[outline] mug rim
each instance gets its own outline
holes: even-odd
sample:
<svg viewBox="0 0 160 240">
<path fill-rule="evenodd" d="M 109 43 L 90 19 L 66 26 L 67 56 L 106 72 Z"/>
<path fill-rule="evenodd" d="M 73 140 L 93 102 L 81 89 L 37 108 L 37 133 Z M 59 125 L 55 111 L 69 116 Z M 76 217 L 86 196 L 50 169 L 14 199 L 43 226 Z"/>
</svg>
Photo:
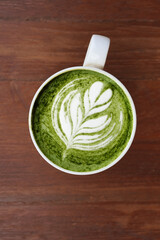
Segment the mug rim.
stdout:
<svg viewBox="0 0 160 240">
<path fill-rule="evenodd" d="M 30 136 L 35 147 L 38 152 L 44 160 L 50 164 L 50 165 L 63 172 L 74 175 L 91 175 L 102 172 L 108 169 L 113 166 L 122 159 L 129 149 L 134 139 L 137 123 L 137 118 L 135 106 L 131 96 L 129 92 L 122 82 L 115 77 L 111 74 L 103 70 L 96 68 L 92 67 L 77 66 L 73 67 L 66 68 L 55 73 L 45 80 L 40 86 L 35 93 L 30 105 L 28 119 L 29 130 Z M 80 172 L 68 170 L 59 166 L 51 161 L 50 159 L 46 157 L 39 147 L 35 139 L 32 129 L 32 115 L 34 104 L 39 94 L 46 84 L 47 84 L 56 77 L 66 72 L 68 72 L 74 70 L 79 70 L 77 69 L 84 70 L 89 70 L 97 72 L 107 76 L 117 83 L 122 89 L 126 95 L 130 103 L 132 109 L 133 119 L 133 123 L 132 132 L 129 140 L 127 144 L 121 153 L 116 159 L 106 166 L 96 170 L 85 172 Z"/>
</svg>

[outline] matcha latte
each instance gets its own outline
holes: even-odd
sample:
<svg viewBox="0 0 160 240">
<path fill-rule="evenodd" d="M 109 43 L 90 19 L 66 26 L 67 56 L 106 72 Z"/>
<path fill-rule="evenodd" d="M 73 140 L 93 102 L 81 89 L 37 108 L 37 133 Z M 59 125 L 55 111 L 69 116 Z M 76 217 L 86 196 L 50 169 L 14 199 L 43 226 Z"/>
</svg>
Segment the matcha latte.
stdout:
<svg viewBox="0 0 160 240">
<path fill-rule="evenodd" d="M 31 127 L 35 140 L 42 153 L 53 163 L 67 170 L 79 172 L 87 172 L 96 170 L 105 167 L 119 157 L 124 150 L 131 136 L 133 125 L 133 115 L 130 101 L 120 86 L 113 80 L 105 75 L 95 71 L 84 69 L 72 69 L 72 70 L 64 72 L 50 80 L 41 90 L 34 103 L 32 112 Z"/>
</svg>

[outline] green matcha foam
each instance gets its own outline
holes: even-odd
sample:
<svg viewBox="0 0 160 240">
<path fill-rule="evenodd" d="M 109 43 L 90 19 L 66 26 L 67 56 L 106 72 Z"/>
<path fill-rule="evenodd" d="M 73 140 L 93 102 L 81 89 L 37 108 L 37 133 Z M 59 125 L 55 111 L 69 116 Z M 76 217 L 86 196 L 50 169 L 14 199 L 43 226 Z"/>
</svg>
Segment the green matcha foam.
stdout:
<svg viewBox="0 0 160 240">
<path fill-rule="evenodd" d="M 32 117 L 32 129 L 36 142 L 43 153 L 54 163 L 61 167 L 72 171 L 83 172 L 96 170 L 106 166 L 115 160 L 119 156 L 126 146 L 130 138 L 133 125 L 133 116 L 130 103 L 123 90 L 110 78 L 100 73 L 89 70 L 73 70 L 68 72 L 63 73 L 52 80 L 42 89 L 37 98 L 34 105 Z"/>
</svg>

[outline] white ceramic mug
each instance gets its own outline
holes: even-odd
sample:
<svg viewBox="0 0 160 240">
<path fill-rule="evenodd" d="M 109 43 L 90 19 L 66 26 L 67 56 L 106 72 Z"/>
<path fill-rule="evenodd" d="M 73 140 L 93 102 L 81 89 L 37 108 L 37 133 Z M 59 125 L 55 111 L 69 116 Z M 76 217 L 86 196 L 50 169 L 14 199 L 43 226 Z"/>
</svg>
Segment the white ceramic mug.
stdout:
<svg viewBox="0 0 160 240">
<path fill-rule="evenodd" d="M 35 94 L 31 103 L 30 109 L 29 112 L 29 129 L 31 138 L 35 147 L 39 153 L 49 164 L 62 171 L 68 173 L 76 175 L 88 175 L 98 173 L 103 171 L 111 167 L 117 163 L 126 153 L 131 145 L 135 135 L 137 119 L 136 121 L 136 112 L 134 104 L 132 99 L 128 91 L 122 83 L 116 78 L 112 75 L 107 72 L 102 70 L 105 64 L 107 55 L 108 53 L 110 43 L 110 39 L 106 37 L 98 35 L 93 35 L 90 41 L 84 62 L 83 66 L 80 66 L 67 68 L 58 72 L 54 74 L 45 81 L 39 88 Z M 77 172 L 65 169 L 55 164 L 45 156 L 37 144 L 35 140 L 34 135 L 32 131 L 31 123 L 33 107 L 38 95 L 45 85 L 59 75 L 66 72 L 74 70 L 79 70 L 82 69 L 91 70 L 102 74 L 105 75 L 110 78 L 118 84 L 124 92 L 128 98 L 132 109 L 133 117 L 133 127 L 131 135 L 129 140 L 126 146 L 119 156 L 112 162 L 106 166 L 100 169 L 92 171 L 86 172 Z"/>
</svg>

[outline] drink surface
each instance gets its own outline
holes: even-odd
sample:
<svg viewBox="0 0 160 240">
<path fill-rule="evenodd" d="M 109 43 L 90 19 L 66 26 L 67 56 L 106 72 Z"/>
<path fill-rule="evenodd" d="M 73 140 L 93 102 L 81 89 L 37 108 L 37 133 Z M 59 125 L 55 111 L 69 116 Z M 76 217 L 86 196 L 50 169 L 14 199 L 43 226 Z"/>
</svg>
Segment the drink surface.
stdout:
<svg viewBox="0 0 160 240">
<path fill-rule="evenodd" d="M 89 70 L 73 70 L 64 73 L 56 77 L 47 84 L 40 92 L 34 104 L 32 116 L 32 129 L 36 142 L 43 153 L 54 163 L 61 167 L 72 171 L 83 172 L 96 170 L 106 166 L 112 162 L 122 153 L 130 138 L 133 126 L 133 116 L 130 103 L 124 92 L 117 83 L 105 75 Z"/>
</svg>

